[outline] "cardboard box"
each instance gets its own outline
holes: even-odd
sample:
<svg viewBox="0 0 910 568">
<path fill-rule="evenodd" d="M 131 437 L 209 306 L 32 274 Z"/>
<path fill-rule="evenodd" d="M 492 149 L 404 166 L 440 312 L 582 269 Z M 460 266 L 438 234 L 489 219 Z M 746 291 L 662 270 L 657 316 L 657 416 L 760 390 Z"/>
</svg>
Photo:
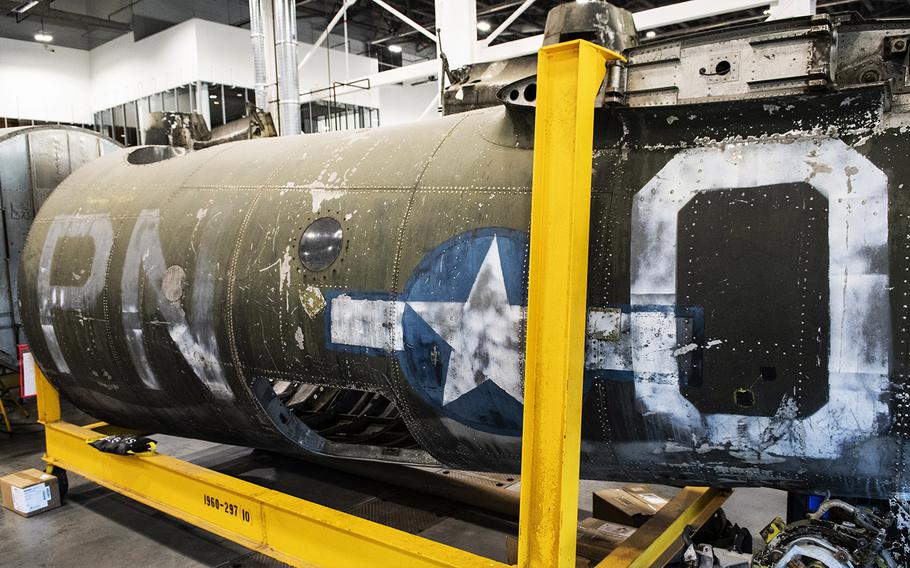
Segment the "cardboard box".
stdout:
<svg viewBox="0 0 910 568">
<path fill-rule="evenodd" d="M 627 538 L 635 532 L 636 528 L 589 517 L 578 524 L 576 556 L 576 568 L 589 568 L 598 564 Z M 506 541 L 507 551 L 507 562 L 513 565 L 517 563 L 517 541 L 515 537 L 509 536 Z"/>
<path fill-rule="evenodd" d="M 593 514 L 595 518 L 629 526 L 639 527 L 664 506 L 668 501 L 656 494 L 646 485 L 628 485 L 618 489 L 605 489 L 593 492 Z"/>
<path fill-rule="evenodd" d="M 590 517 L 578 524 L 577 554 L 592 561 L 594 565 L 598 563 L 636 531 L 635 527 L 598 519 L 594 517 Z"/>
<path fill-rule="evenodd" d="M 0 478 L 0 494 L 2 498 L 3 507 L 24 517 L 30 517 L 60 506 L 61 502 L 57 477 L 35 469 L 29 469 Z"/>
</svg>

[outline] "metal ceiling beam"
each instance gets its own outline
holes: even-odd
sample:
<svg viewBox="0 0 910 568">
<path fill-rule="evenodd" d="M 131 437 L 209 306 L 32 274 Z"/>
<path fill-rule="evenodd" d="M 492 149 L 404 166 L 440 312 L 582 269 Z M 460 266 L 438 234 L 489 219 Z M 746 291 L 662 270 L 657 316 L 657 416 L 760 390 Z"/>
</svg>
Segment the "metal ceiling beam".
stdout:
<svg viewBox="0 0 910 568">
<path fill-rule="evenodd" d="M 322 19 L 327 22 L 332 19 L 334 12 L 329 12 L 300 4 L 298 4 L 298 19 Z M 349 26 L 353 26 L 368 32 L 372 32 L 374 37 L 378 29 L 375 21 L 370 21 L 362 20 L 357 17 L 357 11 L 349 9 L 347 20 Z"/>
<path fill-rule="evenodd" d="M 687 1 L 633 13 L 634 22 L 637 30 L 642 31 L 726 14 L 755 8 L 766 7 L 777 3 L 776 0 L 728 0 L 724 2 L 718 2 L 714 0 L 689 0 Z"/>
<path fill-rule="evenodd" d="M 537 0 L 525 0 L 523 4 L 519 7 L 497 27 L 494 31 L 490 33 L 488 37 L 483 40 L 485 45 L 489 45 L 533 4 Z"/>
<path fill-rule="evenodd" d="M 476 14 L 478 18 L 482 16 L 487 16 L 521 6 L 524 3 L 523 0 L 514 0 L 504 3 L 495 5 L 482 9 L 478 9 Z M 398 34 L 385 36 L 368 42 L 372 45 L 380 44 L 395 39 L 400 39 L 412 36 L 418 33 L 416 30 L 409 30 Z M 432 24 L 427 24 L 423 26 L 429 30 L 435 26 Z"/>
<path fill-rule="evenodd" d="M 418 32 L 424 35 L 434 42 L 437 41 L 436 36 L 414 21 L 406 15 L 382 0 L 371 0 L 376 4 L 395 16 Z"/>
<path fill-rule="evenodd" d="M 58 25 L 65 27 L 87 30 L 100 29 L 123 33 L 129 32 L 133 29 L 130 24 L 51 8 L 44 2 L 27 12 L 23 21 L 37 16 L 41 18 L 44 24 Z M 0 11 L 10 12 L 22 2 L 15 0 L 0 0 Z"/>
<path fill-rule="evenodd" d="M 357 0 L 344 0 L 341 7 L 330 21 L 327 26 L 308 53 L 302 58 L 298 65 L 298 69 L 301 69 L 325 41 L 328 37 L 332 30 L 345 15 L 348 8 L 354 4 Z"/>
</svg>

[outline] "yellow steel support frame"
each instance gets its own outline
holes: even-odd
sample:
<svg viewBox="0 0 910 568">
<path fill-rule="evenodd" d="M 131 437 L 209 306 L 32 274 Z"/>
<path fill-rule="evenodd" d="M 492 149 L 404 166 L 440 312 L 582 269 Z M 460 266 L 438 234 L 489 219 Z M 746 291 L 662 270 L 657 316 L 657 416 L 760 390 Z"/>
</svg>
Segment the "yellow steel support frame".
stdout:
<svg viewBox="0 0 910 568">
<path fill-rule="evenodd" d="M 519 566 L 569 567 L 575 565 L 583 369 L 587 304 L 586 300 L 595 99 L 604 76 L 607 61 L 623 59 L 619 54 L 579 39 L 542 48 L 538 57 L 538 80 L 532 194 L 524 408 L 518 560 Z"/>
<path fill-rule="evenodd" d="M 579 470 L 581 411 L 594 112 L 595 98 L 608 62 L 622 56 L 582 40 L 544 47 L 539 55 L 531 235 L 521 499 L 518 566 L 556 568 L 574 566 Z M 68 470 L 119 493 L 240 544 L 296 566 L 480 567 L 507 568 L 504 564 L 157 453 L 123 456 L 100 452 L 86 443 L 111 432 L 107 423 L 77 426 L 61 420 L 59 395 L 36 365 L 39 419 L 45 426 L 47 467 Z M 693 493 L 694 497 L 671 508 L 679 518 L 652 522 L 652 531 L 618 551 L 623 559 L 600 566 L 653 566 L 663 561 L 687 525 L 700 525 L 720 503 L 713 494 Z"/>
<path fill-rule="evenodd" d="M 1 416 L 6 429 L 10 434 L 12 431 L 11 425 L 1 396 L 0 397 L 0 416 Z"/>
<path fill-rule="evenodd" d="M 663 566 L 667 563 L 686 546 L 685 536 L 687 527 L 699 529 L 728 498 L 733 490 L 701 487 L 685 487 L 677 495 L 600 563 L 596 568 L 649 568 L 653 566 Z"/>
<path fill-rule="evenodd" d="M 269 489 L 162 454 L 122 456 L 100 452 L 85 442 L 99 438 L 104 422 L 81 427 L 60 420 L 59 396 L 37 367 L 39 417 L 46 429 L 46 461 L 49 466 L 64 469 L 201 528 L 295 566 L 458 567 L 507 568 L 505 564 Z"/>
</svg>

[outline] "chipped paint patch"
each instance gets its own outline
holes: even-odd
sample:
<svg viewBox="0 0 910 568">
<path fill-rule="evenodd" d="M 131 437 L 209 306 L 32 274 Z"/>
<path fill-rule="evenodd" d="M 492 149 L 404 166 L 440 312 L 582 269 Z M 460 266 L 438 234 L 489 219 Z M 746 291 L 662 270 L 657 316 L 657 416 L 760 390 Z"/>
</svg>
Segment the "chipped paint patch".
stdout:
<svg viewBox="0 0 910 568">
<path fill-rule="evenodd" d="M 300 301 L 304 309 L 310 318 L 313 318 L 321 312 L 326 306 L 326 302 L 321 290 L 317 287 L 309 284 L 299 295 Z"/>
<path fill-rule="evenodd" d="M 346 194 L 344 190 L 330 189 L 326 188 L 323 183 L 314 183 L 308 188 L 312 199 L 312 206 L 311 208 L 313 213 L 318 213 L 320 210 L 324 201 L 338 199 Z"/>
<path fill-rule="evenodd" d="M 184 294 L 185 276 L 185 272 L 183 268 L 177 265 L 173 265 L 167 269 L 162 279 L 162 293 L 167 300 L 172 303 L 179 303 Z"/>
<path fill-rule="evenodd" d="M 304 337 L 302 327 L 298 326 L 294 335 L 295 339 L 297 345 L 300 350 L 305 350 Z"/>
<path fill-rule="evenodd" d="M 603 341 L 616 342 L 620 340 L 622 313 L 621 308 L 593 308 L 588 312 L 587 321 L 587 334 L 590 339 Z"/>
<path fill-rule="evenodd" d="M 699 346 L 695 343 L 690 343 L 686 345 L 674 350 L 673 352 L 673 356 L 678 357 L 696 350 Z"/>
<path fill-rule="evenodd" d="M 290 285 L 290 275 L 291 271 L 290 262 L 292 258 L 290 254 L 290 246 L 287 246 L 279 263 L 279 292 L 283 292 L 285 287 Z"/>
<path fill-rule="evenodd" d="M 853 193 L 853 181 L 854 177 L 858 174 L 860 170 L 856 166 L 852 165 L 844 166 L 844 172 L 846 177 L 847 189 L 847 193 Z"/>
</svg>

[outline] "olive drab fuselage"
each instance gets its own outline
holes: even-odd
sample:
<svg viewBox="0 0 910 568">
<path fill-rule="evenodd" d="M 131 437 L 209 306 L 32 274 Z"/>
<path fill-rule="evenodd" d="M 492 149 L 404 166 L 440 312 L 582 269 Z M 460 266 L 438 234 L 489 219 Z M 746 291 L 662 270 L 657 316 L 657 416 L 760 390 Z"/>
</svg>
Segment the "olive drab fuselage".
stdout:
<svg viewBox="0 0 910 568">
<path fill-rule="evenodd" d="M 396 127 L 237 142 L 150 163 L 131 164 L 130 150 L 102 157 L 73 173 L 45 203 L 31 230 L 20 273 L 21 308 L 32 350 L 48 378 L 74 404 L 99 419 L 136 428 L 294 453 L 314 453 L 512 472 L 519 471 L 534 109 L 499 106 Z M 907 489 L 906 436 L 910 251 L 910 164 L 905 107 L 887 104 L 888 92 L 879 84 L 849 89 L 679 105 L 599 108 L 596 117 L 581 461 L 583 477 L 717 485 L 755 485 L 878 497 Z M 310 414 L 295 413 L 278 393 L 278 384 L 307 385 L 311 403 L 322 388 L 379 393 L 392 404 L 414 443 L 384 446 L 319 434 Z"/>
</svg>

